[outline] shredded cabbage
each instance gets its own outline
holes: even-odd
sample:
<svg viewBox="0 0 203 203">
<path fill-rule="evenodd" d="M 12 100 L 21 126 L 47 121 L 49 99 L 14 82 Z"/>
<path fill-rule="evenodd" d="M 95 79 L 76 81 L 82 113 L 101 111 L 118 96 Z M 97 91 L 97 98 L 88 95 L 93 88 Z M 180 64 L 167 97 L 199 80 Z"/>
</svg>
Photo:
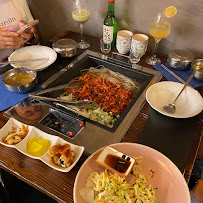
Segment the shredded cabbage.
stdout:
<svg viewBox="0 0 203 203">
<path fill-rule="evenodd" d="M 132 174 L 136 175 L 137 181 L 132 184 L 133 183 L 128 183 L 124 177 L 118 176 L 120 175 L 109 173 L 106 169 L 104 172 L 98 173 L 92 178 L 92 180 L 95 184 L 94 190 L 96 191 L 97 195 L 95 196 L 94 203 L 104 202 L 107 203 L 155 203 L 159 202 L 156 197 L 155 192 L 158 188 L 153 188 L 152 186 L 147 184 L 147 178 L 143 175 L 137 172 L 136 173 L 136 168 L 139 168 L 137 163 L 133 169 Z"/>
</svg>

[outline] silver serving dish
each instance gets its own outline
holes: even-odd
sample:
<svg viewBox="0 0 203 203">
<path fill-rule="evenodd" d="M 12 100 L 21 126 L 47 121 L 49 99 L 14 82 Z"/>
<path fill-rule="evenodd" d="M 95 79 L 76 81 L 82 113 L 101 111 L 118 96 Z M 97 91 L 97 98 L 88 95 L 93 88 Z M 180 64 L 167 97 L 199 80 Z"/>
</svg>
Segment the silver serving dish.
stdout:
<svg viewBox="0 0 203 203">
<path fill-rule="evenodd" d="M 180 70 L 185 70 L 189 68 L 191 64 L 191 63 L 194 59 L 194 58 L 193 54 L 187 51 L 180 49 L 176 49 L 174 50 L 170 52 L 169 52 L 167 61 L 170 66 L 175 69 Z"/>
<path fill-rule="evenodd" d="M 194 71 L 194 77 L 199 80 L 202 80 L 203 82 L 203 59 L 197 59 L 193 61 L 191 65 L 192 67 L 192 69 L 190 70 Z"/>
<path fill-rule="evenodd" d="M 74 56 L 76 54 L 77 50 L 77 42 L 71 39 L 67 38 L 62 38 L 64 39 L 60 39 L 52 44 L 53 49 L 63 57 L 67 58 L 70 57 Z"/>
<path fill-rule="evenodd" d="M 36 71 L 33 70 L 29 68 L 24 68 L 25 67 L 21 68 L 15 68 L 8 71 L 2 76 L 2 80 L 5 86 L 8 90 L 13 92 L 22 93 L 30 91 L 37 83 L 37 75 Z M 32 75 L 33 76 L 33 80 L 30 82 L 26 84 L 21 85 L 19 82 L 19 85 L 15 86 L 7 84 L 7 81 L 9 81 L 9 78 L 14 75 L 18 74 L 20 73 L 27 73 Z"/>
</svg>

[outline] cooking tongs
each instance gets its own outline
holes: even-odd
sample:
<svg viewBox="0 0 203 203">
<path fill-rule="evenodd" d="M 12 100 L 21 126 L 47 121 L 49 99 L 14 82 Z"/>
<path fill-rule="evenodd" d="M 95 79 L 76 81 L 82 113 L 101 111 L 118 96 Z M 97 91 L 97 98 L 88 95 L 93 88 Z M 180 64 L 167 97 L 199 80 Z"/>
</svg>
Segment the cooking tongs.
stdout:
<svg viewBox="0 0 203 203">
<path fill-rule="evenodd" d="M 84 84 L 84 81 L 73 81 L 73 82 L 63 85 L 62 85 L 55 87 L 47 89 L 32 93 L 29 94 L 29 97 L 37 100 L 46 101 L 57 102 L 66 104 L 78 107 L 78 108 L 91 109 L 95 110 L 94 109 L 98 108 L 98 104 L 92 101 L 84 100 L 79 100 L 75 102 L 73 102 L 58 98 L 54 98 L 50 97 L 42 96 L 42 94 L 53 92 L 55 91 L 70 88 L 68 89 L 76 88 Z"/>
</svg>

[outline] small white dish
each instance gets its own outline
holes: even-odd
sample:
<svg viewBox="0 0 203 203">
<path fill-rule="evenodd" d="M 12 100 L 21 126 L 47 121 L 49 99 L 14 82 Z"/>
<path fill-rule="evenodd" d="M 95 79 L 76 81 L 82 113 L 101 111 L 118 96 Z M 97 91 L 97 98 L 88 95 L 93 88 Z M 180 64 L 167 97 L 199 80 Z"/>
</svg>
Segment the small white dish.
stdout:
<svg viewBox="0 0 203 203">
<path fill-rule="evenodd" d="M 36 71 L 38 71 L 42 70 L 46 68 L 50 65 L 55 61 L 57 57 L 57 53 L 51 48 L 46 46 L 38 45 L 32 45 L 34 46 L 29 46 L 18 49 L 11 54 L 8 59 L 10 61 L 21 60 L 25 60 L 42 58 L 46 58 L 49 60 L 38 61 L 27 63 L 23 65 L 21 62 L 21 64 L 19 63 L 12 64 L 11 62 L 11 66 L 12 66 L 15 68 L 23 67 L 27 67 L 32 69 Z"/>
<path fill-rule="evenodd" d="M 13 118 L 10 118 L 6 124 L 0 129 L 0 144 L 13 148 L 17 149 L 18 151 L 31 158 L 40 160 L 47 165 L 52 168 L 59 171 L 64 172 L 69 172 L 75 165 L 78 161 L 82 155 L 84 151 L 84 147 L 72 144 L 57 136 L 52 135 L 44 132 L 37 128 L 33 126 L 28 126 L 29 132 L 25 138 L 20 142 L 14 145 L 9 145 L 2 142 L 2 139 L 7 136 L 8 132 L 11 131 L 12 127 L 16 127 L 20 125 L 22 123 Z M 75 153 L 74 161 L 69 167 L 65 168 L 55 165 L 51 160 L 51 158 L 48 152 L 50 148 L 48 149 L 46 153 L 39 157 L 36 157 L 31 155 L 27 153 L 27 147 L 28 141 L 33 137 L 35 137 L 39 139 L 46 139 L 50 141 L 50 147 L 51 147 L 56 144 L 70 144 L 71 150 L 73 150 Z"/>
<path fill-rule="evenodd" d="M 3 145 L 13 148 L 15 148 L 17 144 L 15 145 L 11 145 L 7 144 L 2 141 L 3 139 L 4 138 L 5 138 L 12 129 L 12 127 L 16 128 L 21 125 L 21 124 L 22 123 L 17 120 L 13 118 L 10 118 L 6 124 L 0 129 L 0 143 Z M 29 126 L 28 124 L 29 133 L 32 130 L 33 126 Z M 28 135 L 21 141 L 22 142 Z M 19 141 L 18 145 L 20 143 Z"/>
<path fill-rule="evenodd" d="M 177 118 L 187 118 L 195 116 L 200 113 L 203 109 L 203 99 L 201 95 L 200 95 L 198 91 L 188 86 L 186 88 L 182 93 L 179 98 L 176 104 L 176 112 L 173 114 L 168 113 L 164 111 L 163 110 L 163 106 L 164 106 L 173 102 L 183 87 L 183 84 L 176 82 L 167 81 L 163 81 L 155 84 L 149 87 L 146 92 L 146 99 L 148 103 L 149 103 L 151 107 L 160 113 L 167 116 Z"/>
<path fill-rule="evenodd" d="M 97 159 L 96 160 L 97 163 L 110 170 L 124 177 L 128 176 L 131 171 L 133 166 L 135 163 L 135 159 L 132 157 L 127 155 L 122 152 L 119 151 L 112 147 L 108 146 L 106 146 L 99 155 Z M 121 171 L 124 170 L 123 172 Z"/>
<path fill-rule="evenodd" d="M 41 157 L 41 161 L 42 161 L 49 166 L 54 169 L 62 172 L 69 172 L 75 165 L 78 161 L 82 155 L 84 151 L 84 147 L 82 146 L 75 145 L 68 142 L 59 137 L 58 138 L 55 144 L 62 144 L 60 145 L 66 144 L 70 144 L 71 148 L 75 153 L 74 161 L 69 167 L 65 168 L 56 165 L 51 161 L 50 156 L 47 152 L 44 156 Z"/>
<path fill-rule="evenodd" d="M 35 127 L 33 127 L 33 128 L 29 133 L 21 142 L 16 145 L 16 149 L 27 156 L 28 156 L 35 159 L 40 159 L 40 157 L 33 156 L 28 153 L 27 150 L 27 145 L 29 141 L 32 137 L 36 137 L 38 139 L 46 139 L 50 141 L 50 147 L 54 145 L 56 142 L 58 138 L 57 136 L 54 136 L 44 132 Z"/>
</svg>

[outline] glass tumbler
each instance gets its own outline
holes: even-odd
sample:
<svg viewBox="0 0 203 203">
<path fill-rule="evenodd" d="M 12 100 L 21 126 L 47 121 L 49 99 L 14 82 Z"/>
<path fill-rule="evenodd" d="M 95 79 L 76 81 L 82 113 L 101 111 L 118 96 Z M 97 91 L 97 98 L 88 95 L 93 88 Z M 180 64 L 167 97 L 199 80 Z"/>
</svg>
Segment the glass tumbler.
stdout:
<svg viewBox="0 0 203 203">
<path fill-rule="evenodd" d="M 100 48 L 102 53 L 104 54 L 108 54 L 111 50 L 111 43 L 107 43 L 102 40 L 104 39 L 101 39 L 100 42 Z"/>
</svg>

